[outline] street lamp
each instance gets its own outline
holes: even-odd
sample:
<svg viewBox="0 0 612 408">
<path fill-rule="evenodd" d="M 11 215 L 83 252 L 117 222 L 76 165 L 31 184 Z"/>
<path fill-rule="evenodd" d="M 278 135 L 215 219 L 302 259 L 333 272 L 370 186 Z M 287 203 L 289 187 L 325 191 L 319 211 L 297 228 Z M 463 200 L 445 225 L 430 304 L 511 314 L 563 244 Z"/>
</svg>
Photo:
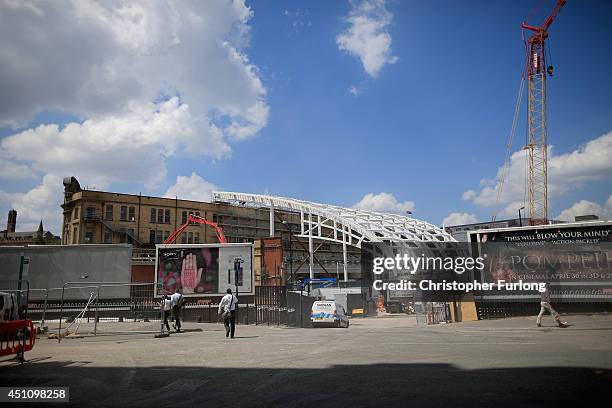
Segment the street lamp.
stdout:
<svg viewBox="0 0 612 408">
<path fill-rule="evenodd" d="M 292 288 L 294 284 L 293 267 L 293 253 L 292 238 L 293 234 L 291 225 L 287 220 L 283 220 L 282 223 L 283 224 L 287 227 L 289 231 L 290 251 L 289 261 L 290 263 L 290 277 Z"/>
<path fill-rule="evenodd" d="M 521 210 L 524 210 L 525 208 L 524 206 L 518 209 L 519 221 L 521 228 L 522 226 L 522 221 Z"/>
</svg>

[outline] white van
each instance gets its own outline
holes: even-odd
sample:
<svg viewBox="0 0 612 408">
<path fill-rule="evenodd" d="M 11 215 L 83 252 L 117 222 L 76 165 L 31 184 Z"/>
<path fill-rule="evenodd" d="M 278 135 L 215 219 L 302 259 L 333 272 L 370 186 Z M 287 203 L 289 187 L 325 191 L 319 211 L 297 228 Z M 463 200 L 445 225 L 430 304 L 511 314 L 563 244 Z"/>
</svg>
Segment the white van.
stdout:
<svg viewBox="0 0 612 408">
<path fill-rule="evenodd" d="M 311 320 L 313 327 L 317 327 L 325 325 L 337 327 L 342 327 L 349 328 L 349 319 L 343 306 L 333 301 L 315 301 L 312 306 L 311 313 Z"/>
</svg>

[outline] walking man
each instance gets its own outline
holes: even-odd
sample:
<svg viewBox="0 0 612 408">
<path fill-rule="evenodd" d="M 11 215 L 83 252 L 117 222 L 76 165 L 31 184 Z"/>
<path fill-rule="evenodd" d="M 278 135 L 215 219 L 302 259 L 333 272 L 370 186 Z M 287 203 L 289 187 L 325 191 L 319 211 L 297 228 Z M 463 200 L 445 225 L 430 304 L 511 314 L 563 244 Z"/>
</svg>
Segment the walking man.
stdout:
<svg viewBox="0 0 612 408">
<path fill-rule="evenodd" d="M 232 293 L 231 289 L 227 288 L 227 293 L 221 300 L 218 312 L 222 315 L 226 332 L 226 337 L 234 338 L 235 326 L 235 315 L 236 305 L 238 300 Z"/>
<path fill-rule="evenodd" d="M 164 295 L 161 301 L 160 307 L 162 315 L 163 322 L 169 333 L 170 329 L 168 321 L 168 317 L 170 313 L 171 309 L 171 300 L 169 295 Z"/>
<path fill-rule="evenodd" d="M 540 312 L 537 318 L 537 327 L 542 327 L 541 320 L 546 310 L 548 310 L 556 323 L 559 327 L 563 328 L 568 327 L 567 322 L 562 322 L 559 315 L 554 308 L 550 305 L 550 289 L 549 291 L 550 283 L 546 281 L 545 286 L 545 290 L 541 294 L 541 301 L 540 303 L 541 307 Z"/>
<path fill-rule="evenodd" d="M 177 288 L 175 292 L 171 297 L 172 312 L 174 317 L 175 322 L 174 323 L 174 327 L 177 333 L 180 333 L 181 327 L 180 314 L 183 303 L 183 296 L 178 288 Z"/>
</svg>

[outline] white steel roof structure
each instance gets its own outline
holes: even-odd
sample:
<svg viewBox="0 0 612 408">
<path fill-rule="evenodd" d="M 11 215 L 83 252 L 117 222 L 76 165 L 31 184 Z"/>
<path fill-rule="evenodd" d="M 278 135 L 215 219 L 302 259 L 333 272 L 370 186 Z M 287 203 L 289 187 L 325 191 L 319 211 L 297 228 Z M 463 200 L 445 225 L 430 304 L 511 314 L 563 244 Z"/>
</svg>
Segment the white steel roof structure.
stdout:
<svg viewBox="0 0 612 408">
<path fill-rule="evenodd" d="M 443 230 L 429 223 L 405 216 L 352 209 L 294 199 L 265 195 L 228 192 L 213 192 L 213 199 L 217 202 L 226 202 L 236 205 L 254 207 L 265 207 L 270 209 L 270 236 L 274 236 L 275 216 L 274 212 L 275 208 L 300 214 L 300 232 L 298 236 L 308 238 L 309 266 L 310 278 L 314 279 L 314 238 L 343 244 L 343 264 L 344 280 L 348 281 L 347 262 L 347 244 L 361 249 L 362 242 L 377 242 L 398 245 L 418 246 L 414 242 L 424 242 L 428 245 L 437 242 L 457 242 L 454 238 Z"/>
<path fill-rule="evenodd" d="M 300 214 L 301 227 L 300 236 L 346 244 L 361 248 L 362 242 L 408 243 L 413 242 L 457 242 L 454 238 L 442 229 L 432 224 L 420 220 L 405 216 L 393 214 L 372 212 L 288 198 L 256 194 L 228 192 L 213 192 L 213 201 L 224 202 L 244 206 L 266 207 L 271 209 L 271 221 L 273 221 L 273 210 L 276 209 L 295 212 Z M 271 235 L 273 235 L 273 222 L 271 222 Z"/>
</svg>

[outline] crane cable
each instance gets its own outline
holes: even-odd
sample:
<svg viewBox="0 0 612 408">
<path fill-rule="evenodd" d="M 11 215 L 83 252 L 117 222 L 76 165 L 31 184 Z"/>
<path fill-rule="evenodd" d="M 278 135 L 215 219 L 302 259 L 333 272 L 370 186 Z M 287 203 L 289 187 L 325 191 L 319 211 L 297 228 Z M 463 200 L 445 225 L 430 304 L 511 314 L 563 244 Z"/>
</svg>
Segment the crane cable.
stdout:
<svg viewBox="0 0 612 408">
<path fill-rule="evenodd" d="M 524 91 L 525 78 L 522 74 L 520 84 L 515 106 L 514 116 L 507 146 L 504 164 L 502 168 L 498 179 L 497 194 L 492 220 L 494 222 L 499 211 L 499 206 L 501 199 L 505 180 L 510 167 L 512 152 L 513 141 L 520 112 L 520 108 Z"/>
</svg>

